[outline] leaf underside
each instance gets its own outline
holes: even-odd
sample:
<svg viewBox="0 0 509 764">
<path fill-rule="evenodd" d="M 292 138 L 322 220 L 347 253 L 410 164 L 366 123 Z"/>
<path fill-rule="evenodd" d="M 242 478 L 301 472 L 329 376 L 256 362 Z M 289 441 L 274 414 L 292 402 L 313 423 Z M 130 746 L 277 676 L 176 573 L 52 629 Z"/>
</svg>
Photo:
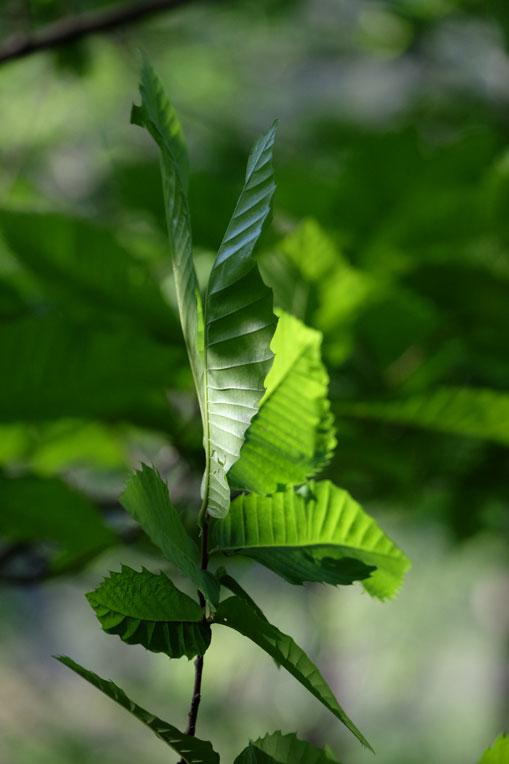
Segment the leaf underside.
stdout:
<svg viewBox="0 0 509 764">
<path fill-rule="evenodd" d="M 267 621 L 262 619 L 246 600 L 239 597 L 233 596 L 220 603 L 213 622 L 229 627 L 249 638 L 271 656 L 290 673 L 355 735 L 361 743 L 372 750 L 370 744 L 345 713 L 337 701 L 328 685 L 318 669 L 291 637 L 283 633 Z"/>
<path fill-rule="evenodd" d="M 272 496 L 242 495 L 234 500 L 228 517 L 213 524 L 214 551 L 244 555 L 254 558 L 293 584 L 300 584 L 306 581 L 317 581 L 333 584 L 343 584 L 362 579 L 364 588 L 371 594 L 381 599 L 393 596 L 398 590 L 410 563 L 405 556 L 382 531 L 375 522 L 346 491 L 335 486 L 329 481 L 309 482 L 307 496 L 297 493 L 291 488 Z"/>
<path fill-rule="evenodd" d="M 236 758 L 234 764 L 340 764 L 331 753 L 316 748 L 309 743 L 300 739 L 294 734 L 283 734 L 279 732 L 275 732 L 250 742 L 249 746 Z"/>
<path fill-rule="evenodd" d="M 84 668 L 66 656 L 55 656 L 58 661 L 72 670 L 120 705 L 148 727 L 160 739 L 180 755 L 187 764 L 219 764 L 219 756 L 214 750 L 210 742 L 197 739 L 181 732 L 173 726 L 155 716 L 138 705 L 127 696 L 123 690 L 111 681 L 105 680 L 94 673 Z"/>
<path fill-rule="evenodd" d="M 336 443 L 330 405 L 327 398 L 328 376 L 320 356 L 322 335 L 288 314 L 280 313 L 279 322 L 270 347 L 275 353 L 274 362 L 265 382 L 266 390 L 257 413 L 249 429 L 239 458 L 227 476 L 232 487 L 264 495 L 275 492 L 282 485 L 297 485 L 312 476 L 328 462 Z"/>
<path fill-rule="evenodd" d="M 128 644 L 140 644 L 152 652 L 164 652 L 171 658 L 179 658 L 185 655 L 188 659 L 204 654 L 210 644 L 211 634 L 209 625 L 201 622 L 202 612 L 199 604 L 177 589 L 164 573 L 155 575 L 144 569 L 140 573 L 123 564 L 121 573 L 111 573 L 95 591 L 86 595 L 105 632 L 118 635 Z"/>
<path fill-rule="evenodd" d="M 204 478 L 203 490 L 209 514 L 216 517 L 226 516 L 229 508 L 230 490 L 226 474 L 239 457 L 245 435 L 265 390 L 264 381 L 272 363 L 273 355 L 270 345 L 276 324 L 273 306 L 272 291 L 264 284 L 252 253 L 270 208 L 271 199 L 275 188 L 272 165 L 272 154 L 276 128 L 274 124 L 255 144 L 248 159 L 245 182 L 232 217 L 220 247 L 210 275 L 204 313 L 206 422 L 204 442 L 207 456 L 207 466 Z"/>
<path fill-rule="evenodd" d="M 210 572 L 202 571 L 200 567 L 200 553 L 195 543 L 188 535 L 177 512 L 170 499 L 166 484 L 154 468 L 142 464 L 142 469 L 138 471 L 130 478 L 124 491 L 119 500 L 123 507 L 138 521 L 155 545 L 159 547 L 166 558 L 176 566 L 184 576 L 188 577 L 203 594 L 213 608 L 217 604 L 219 596 L 219 584 Z"/>
</svg>

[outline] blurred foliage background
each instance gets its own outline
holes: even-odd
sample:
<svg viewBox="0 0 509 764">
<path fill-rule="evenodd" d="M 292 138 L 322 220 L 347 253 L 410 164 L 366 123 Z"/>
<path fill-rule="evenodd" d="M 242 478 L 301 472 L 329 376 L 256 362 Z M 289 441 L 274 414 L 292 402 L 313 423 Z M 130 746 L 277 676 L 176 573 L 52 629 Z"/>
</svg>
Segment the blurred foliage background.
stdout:
<svg viewBox="0 0 509 764">
<path fill-rule="evenodd" d="M 129 125 L 130 104 L 136 97 L 140 47 L 146 51 L 164 81 L 184 125 L 192 159 L 191 202 L 197 268 L 205 279 L 240 188 L 249 147 L 257 134 L 278 117 L 275 212 L 258 248 L 260 265 L 281 306 L 322 331 L 338 438 L 336 456 L 325 472 L 362 502 L 414 562 L 399 598 L 381 606 L 351 587 L 337 591 L 311 585 L 299 590 L 236 561 L 231 566 L 278 626 L 291 632 L 316 659 L 346 709 L 374 743 L 380 764 L 474 764 L 509 719 L 509 626 L 507 565 L 509 445 L 509 14 L 505 0 L 243 0 L 239 2 L 191 2 L 114 31 L 0 65 L 0 462 L 0 760 L 9 764 L 167 762 L 166 749 L 49 657 L 62 652 L 122 684 L 137 701 L 184 728 L 194 667 L 128 647 L 100 632 L 83 594 L 120 563 L 164 565 L 116 502 L 128 475 L 142 460 L 156 465 L 193 528 L 202 464 L 199 423 L 179 329 L 166 249 L 164 214 L 156 153 L 140 130 Z M 331 746 L 345 764 L 364 764 L 370 757 L 251 645 L 223 633 L 207 654 L 199 734 L 212 737 L 227 762 L 253 737 L 278 727 Z M 0 51 L 12 35 L 30 35 L 67 16 L 110 9 L 108 0 L 5 0 L 0 10 Z"/>
</svg>

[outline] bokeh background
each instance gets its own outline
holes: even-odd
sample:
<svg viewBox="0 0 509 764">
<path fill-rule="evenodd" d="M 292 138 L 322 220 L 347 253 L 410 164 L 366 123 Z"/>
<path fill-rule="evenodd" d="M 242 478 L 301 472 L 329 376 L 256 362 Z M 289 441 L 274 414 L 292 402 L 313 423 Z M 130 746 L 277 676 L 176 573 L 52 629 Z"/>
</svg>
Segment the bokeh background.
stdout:
<svg viewBox="0 0 509 764">
<path fill-rule="evenodd" d="M 258 246 L 260 264 L 279 304 L 322 331 L 339 446 L 326 474 L 353 494 L 412 559 L 413 566 L 396 600 L 382 604 L 362 594 L 360 588 L 293 587 L 236 559 L 228 565 L 278 626 L 293 635 L 318 663 L 346 710 L 376 747 L 378 764 L 474 764 L 509 721 L 509 631 L 507 555 L 509 453 L 509 12 L 504 0 L 269 0 L 189 3 L 181 7 L 76 43 L 0 64 L 0 636 L 0 761 L 10 764 L 113 764 L 142 760 L 147 764 L 171 761 L 173 755 L 142 726 L 51 658 L 61 652 L 118 683 L 142 705 L 184 729 L 193 678 L 192 662 L 167 660 L 102 633 L 83 595 L 121 563 L 170 570 L 116 502 L 130 471 L 143 461 L 155 464 L 168 481 L 171 494 L 193 529 L 202 464 L 199 424 L 175 312 L 156 152 L 144 132 L 129 124 L 130 103 L 137 98 L 140 47 L 147 52 L 177 108 L 188 140 L 192 166 L 190 194 L 197 267 L 204 280 L 239 192 L 250 144 L 277 117 L 280 121 L 275 161 L 278 186 L 273 217 Z M 253 738 L 271 730 L 296 731 L 318 745 L 329 744 L 344 764 L 366 764 L 372 756 L 258 649 L 237 635 L 222 632 L 207 654 L 198 734 L 211 739 L 227 763 Z M 56 20 L 122 3 L 51 0 L 4 0 L 0 8 L 0 53 L 10 36 L 36 33 Z"/>
</svg>

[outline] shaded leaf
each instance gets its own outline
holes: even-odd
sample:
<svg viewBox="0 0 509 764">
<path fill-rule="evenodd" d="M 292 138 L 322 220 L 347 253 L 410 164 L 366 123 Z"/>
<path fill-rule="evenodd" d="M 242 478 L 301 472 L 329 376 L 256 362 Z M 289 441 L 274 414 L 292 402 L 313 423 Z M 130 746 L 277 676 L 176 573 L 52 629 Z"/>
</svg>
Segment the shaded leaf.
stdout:
<svg viewBox="0 0 509 764">
<path fill-rule="evenodd" d="M 405 398 L 382 401 L 367 401 L 337 402 L 334 409 L 340 414 L 361 418 L 376 419 L 445 432 L 482 438 L 509 445 L 509 395 L 503 392 L 480 388 L 465 388 L 443 387 L 429 392 Z"/>
<path fill-rule="evenodd" d="M 235 759 L 234 764 L 339 764 L 336 758 L 330 753 L 313 746 L 309 743 L 300 739 L 293 733 L 284 735 L 280 732 L 275 732 L 250 742 L 249 746 Z"/>
<path fill-rule="evenodd" d="M 10 248 L 18 261 L 33 272 L 49 294 L 64 304 L 67 310 L 74 310 L 77 302 L 96 312 L 100 309 L 123 315 L 121 320 L 143 325 L 162 337 L 173 339 L 178 338 L 178 327 L 175 315 L 165 300 L 146 263 L 136 258 L 118 242 L 113 232 L 86 220 L 49 212 L 41 213 L 30 211 L 0 210 L 0 227 Z"/>
<path fill-rule="evenodd" d="M 214 622 L 231 628 L 246 636 L 271 656 L 290 673 L 313 695 L 341 721 L 358 738 L 361 743 L 372 750 L 370 745 L 362 734 L 341 708 L 328 685 L 318 669 L 291 637 L 283 633 L 267 621 L 262 619 L 246 600 L 234 595 L 219 604 L 215 617 Z"/>
<path fill-rule="evenodd" d="M 96 590 L 86 595 L 105 632 L 116 635 L 129 644 L 139 644 L 154 652 L 164 652 L 171 658 L 178 658 L 184 655 L 190 659 L 197 655 L 203 655 L 210 644 L 210 625 L 202 622 L 202 612 L 199 604 L 176 588 L 164 573 L 156 575 L 144 569 L 140 572 L 135 571 L 123 564 L 121 573 L 111 573 Z"/>
<path fill-rule="evenodd" d="M 175 386 L 179 379 L 182 355 L 179 350 L 158 343 L 134 331 L 99 330 L 69 324 L 67 320 L 51 316 L 21 319 L 0 326 L 0 367 L 7 371 L 0 376 L 0 421 L 39 421 L 64 416 L 116 418 L 130 416 L 133 408 L 143 408 L 145 402 L 150 406 L 153 394 L 163 395 L 166 388 Z"/>
<path fill-rule="evenodd" d="M 371 594 L 381 599 L 393 596 L 397 591 L 410 564 L 405 556 L 382 531 L 375 522 L 346 491 L 335 486 L 329 481 L 309 483 L 306 494 L 297 493 L 291 488 L 267 497 L 241 495 L 234 500 L 228 517 L 213 524 L 213 551 L 245 555 L 253 558 L 280 575 L 291 583 L 300 584 L 306 581 L 317 581 L 333 584 L 347 584 L 363 579 L 363 586 Z"/>
<path fill-rule="evenodd" d="M 274 362 L 265 381 L 266 391 L 260 403 L 260 408 L 249 427 L 239 460 L 233 466 L 228 476 L 229 482 L 236 488 L 248 490 L 262 495 L 272 493 L 281 485 L 293 485 L 304 482 L 328 462 L 336 443 L 330 405 L 327 399 L 328 376 L 320 358 L 321 333 L 307 327 L 293 316 L 281 313 L 271 346 L 275 354 Z"/>
<path fill-rule="evenodd" d="M 141 525 L 154 544 L 160 548 L 165 557 L 177 567 L 183 575 L 189 578 L 204 595 L 212 607 L 217 604 L 219 593 L 219 584 L 212 573 L 200 569 L 200 553 L 194 541 L 189 537 L 179 516 L 170 499 L 167 485 L 154 468 L 142 464 L 142 469 L 138 471 L 130 478 L 124 491 L 119 500 L 122 505 Z"/>
<path fill-rule="evenodd" d="M 87 558 L 117 542 L 117 537 L 103 522 L 97 507 L 85 496 L 58 478 L 44 478 L 32 475 L 9 477 L 0 475 L 0 534 L 5 541 L 43 541 L 56 543 L 59 547 L 52 558 L 52 568 L 58 569 L 67 565 L 78 558 Z"/>
<path fill-rule="evenodd" d="M 219 764 L 219 756 L 208 741 L 203 741 L 185 734 L 181 732 L 176 728 L 139 706 L 126 695 L 124 691 L 111 681 L 105 680 L 94 673 L 82 667 L 71 659 L 65 656 L 55 656 L 58 661 L 72 670 L 120 705 L 148 727 L 159 738 L 179 754 L 187 764 Z"/>
</svg>

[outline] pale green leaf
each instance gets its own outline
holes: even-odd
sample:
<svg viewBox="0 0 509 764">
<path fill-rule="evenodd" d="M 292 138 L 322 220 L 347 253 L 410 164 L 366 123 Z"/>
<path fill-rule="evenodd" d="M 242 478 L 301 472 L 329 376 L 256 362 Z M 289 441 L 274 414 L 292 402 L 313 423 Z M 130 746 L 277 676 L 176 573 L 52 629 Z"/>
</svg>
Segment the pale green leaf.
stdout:
<svg viewBox="0 0 509 764">
<path fill-rule="evenodd" d="M 185 734 L 181 732 L 176 728 L 139 706 L 127 696 L 123 690 L 111 681 L 105 680 L 94 673 L 84 668 L 71 659 L 65 656 L 55 656 L 58 661 L 72 670 L 128 711 L 151 730 L 154 734 L 175 751 L 188 764 L 219 764 L 219 756 L 208 741 L 203 741 Z"/>
<path fill-rule="evenodd" d="M 479 764 L 507 764 L 509 761 L 509 737 L 505 735 L 500 735 L 492 746 L 487 750 L 485 752 Z"/>
<path fill-rule="evenodd" d="M 198 283 L 192 257 L 192 241 L 190 215 L 186 191 L 187 179 L 187 156 L 180 124 L 175 111 L 165 93 L 162 85 L 147 59 L 143 57 L 140 90 L 142 105 L 133 109 L 132 120 L 137 124 L 145 126 L 159 146 L 161 153 L 161 166 L 169 245 L 176 292 L 182 329 L 201 406 L 203 411 L 203 360 L 197 347 L 198 316 L 200 299 Z"/>
<path fill-rule="evenodd" d="M 234 764 L 339 764 L 338 760 L 330 753 L 322 749 L 318 749 L 307 742 L 299 739 L 296 734 L 283 734 L 279 732 L 275 732 L 250 742 L 249 746 L 235 759 Z"/>
<path fill-rule="evenodd" d="M 177 512 L 170 499 L 167 485 L 154 468 L 143 465 L 141 470 L 136 472 L 129 480 L 125 489 L 119 500 L 123 507 L 138 521 L 152 541 L 160 548 L 165 557 L 175 565 L 183 575 L 189 578 L 204 595 L 212 607 L 216 605 L 219 595 L 219 584 L 212 574 L 200 569 L 200 553 L 194 541 L 189 537 Z"/>
<path fill-rule="evenodd" d="M 252 253 L 270 208 L 270 202 L 275 188 L 272 166 L 272 153 L 276 129 L 275 125 L 255 143 L 248 160 L 245 182 L 210 275 L 204 314 L 206 371 L 205 376 L 206 424 L 204 441 L 207 461 L 203 484 L 204 505 L 211 516 L 220 517 L 227 515 L 230 501 L 230 492 L 226 474 L 239 457 L 246 431 L 265 391 L 264 381 L 272 363 L 273 354 L 269 346 L 277 323 L 272 308 L 272 293 L 262 280 Z"/>
<path fill-rule="evenodd" d="M 402 399 L 363 401 L 338 401 L 334 406 L 338 414 L 362 418 L 375 419 L 444 432 L 487 439 L 507 445 L 509 444 L 509 394 L 484 388 L 465 388 L 443 387 L 429 392 Z"/>
<path fill-rule="evenodd" d="M 311 484 L 305 494 L 297 493 L 291 488 L 267 497 L 253 495 L 241 495 L 234 500 L 228 517 L 213 524 L 213 550 L 228 554 L 240 554 L 254 558 L 292 583 L 300 584 L 306 581 L 318 581 L 333 584 L 347 584 L 363 578 L 363 586 L 369 593 L 381 599 L 393 596 L 398 590 L 411 563 L 384 533 L 375 522 L 346 491 L 335 486 L 329 480 Z"/>
<path fill-rule="evenodd" d="M 281 313 L 271 346 L 276 357 L 266 379 L 266 391 L 260 403 L 260 408 L 247 432 L 239 459 L 233 466 L 228 476 L 229 481 L 233 487 L 264 495 L 275 492 L 279 486 L 302 483 L 323 467 L 329 460 L 336 443 L 330 405 L 327 398 L 328 376 L 320 356 L 322 334 L 310 328 L 289 314 Z"/>
<path fill-rule="evenodd" d="M 140 573 L 123 564 L 121 573 L 111 572 L 96 590 L 86 595 L 105 632 L 116 635 L 129 644 L 140 644 L 152 652 L 164 652 L 171 658 L 178 658 L 184 655 L 190 659 L 197 655 L 203 655 L 210 644 L 210 626 L 202 621 L 202 611 L 198 603 L 176 588 L 164 573 L 155 576 L 144 568 Z"/>
<path fill-rule="evenodd" d="M 213 622 L 230 627 L 250 639 L 271 656 L 290 673 L 313 695 L 346 726 L 360 741 L 364 745 L 372 750 L 366 739 L 342 709 L 321 673 L 304 652 L 294 641 L 291 637 L 283 633 L 267 621 L 262 619 L 246 600 L 239 597 L 233 596 L 220 603 Z"/>
</svg>

